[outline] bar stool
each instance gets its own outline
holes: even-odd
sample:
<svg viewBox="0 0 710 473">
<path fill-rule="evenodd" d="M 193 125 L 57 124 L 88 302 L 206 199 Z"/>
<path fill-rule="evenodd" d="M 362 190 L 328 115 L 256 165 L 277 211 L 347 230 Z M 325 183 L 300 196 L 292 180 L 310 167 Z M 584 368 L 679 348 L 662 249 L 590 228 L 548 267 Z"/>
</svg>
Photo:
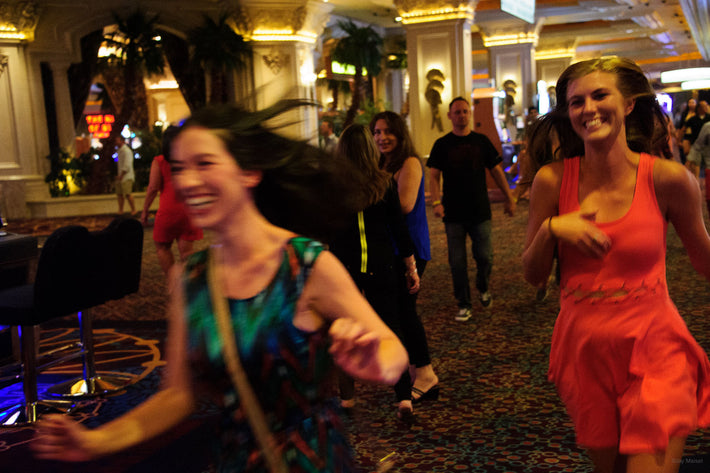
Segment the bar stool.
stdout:
<svg viewBox="0 0 710 473">
<path fill-rule="evenodd" d="M 92 309 L 111 300 L 117 300 L 138 291 L 141 273 L 143 238 L 143 227 L 137 219 L 117 217 L 104 230 L 90 233 L 90 241 L 87 250 L 88 257 L 87 272 L 88 282 L 82 297 L 84 309 L 78 313 L 80 325 L 80 338 L 83 347 L 82 354 L 83 375 L 53 386 L 46 390 L 48 394 L 68 398 L 97 396 L 120 390 L 130 383 L 133 378 L 132 374 L 115 373 L 111 375 L 99 375 L 96 370 L 93 337 L 93 318 L 91 314 Z"/>
<path fill-rule="evenodd" d="M 75 313 L 81 309 L 81 293 L 86 285 L 85 259 L 83 252 L 89 241 L 89 232 L 84 226 L 67 226 L 54 231 L 47 239 L 40 254 L 34 283 L 14 287 L 0 291 L 0 324 L 18 327 L 22 370 L 20 375 L 23 385 L 24 402 L 16 405 L 4 408 L 0 412 L 0 426 L 19 426 L 33 423 L 37 420 L 39 411 L 58 408 L 70 410 L 71 404 L 39 401 L 37 389 L 37 340 L 41 323 Z"/>
<path fill-rule="evenodd" d="M 104 378 L 98 375 L 95 368 L 91 308 L 138 290 L 142 256 L 143 228 L 138 220 L 118 217 L 104 230 L 91 233 L 83 226 L 69 226 L 58 229 L 47 239 L 40 254 L 34 283 L 0 291 L 0 324 L 19 327 L 24 403 L 0 410 L 0 426 L 20 426 L 34 423 L 41 413 L 49 409 L 70 410 L 74 402 L 62 400 L 38 400 L 37 373 L 49 367 L 77 356 L 82 356 L 83 374 L 79 379 L 68 381 L 47 390 L 51 394 L 71 398 L 100 395 L 123 388 L 131 382 L 131 375 L 116 375 Z M 80 330 L 80 350 L 38 367 L 36 342 L 40 323 L 79 312 Z"/>
</svg>

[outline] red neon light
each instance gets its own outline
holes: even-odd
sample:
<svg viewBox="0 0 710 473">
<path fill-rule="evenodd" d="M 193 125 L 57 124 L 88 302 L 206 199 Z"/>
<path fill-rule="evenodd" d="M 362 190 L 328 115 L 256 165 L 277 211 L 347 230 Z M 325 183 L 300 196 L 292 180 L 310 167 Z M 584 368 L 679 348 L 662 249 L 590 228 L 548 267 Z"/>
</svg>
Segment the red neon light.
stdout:
<svg viewBox="0 0 710 473">
<path fill-rule="evenodd" d="M 86 115 L 85 118 L 88 126 L 88 130 L 95 138 L 100 139 L 108 138 L 112 129 L 112 124 L 115 123 L 115 116 L 112 114 L 97 114 L 95 115 Z"/>
</svg>

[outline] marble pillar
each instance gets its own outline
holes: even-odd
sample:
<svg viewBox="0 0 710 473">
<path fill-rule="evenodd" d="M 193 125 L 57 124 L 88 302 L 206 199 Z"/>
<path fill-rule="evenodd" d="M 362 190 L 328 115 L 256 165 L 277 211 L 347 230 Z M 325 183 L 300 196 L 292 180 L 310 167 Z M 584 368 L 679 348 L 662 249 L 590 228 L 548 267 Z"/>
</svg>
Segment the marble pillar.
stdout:
<svg viewBox="0 0 710 473">
<path fill-rule="evenodd" d="M 285 3 L 280 1 L 266 0 L 245 0 L 234 14 L 236 30 L 251 41 L 253 49 L 253 81 L 254 91 L 253 104 L 256 109 L 261 109 L 273 104 L 281 99 L 296 98 L 315 101 L 315 76 L 314 57 L 316 41 L 324 30 L 333 5 L 319 1 L 309 0 Z M 304 107 L 284 117 L 284 123 L 291 123 L 282 130 L 288 136 L 317 142 L 317 115 L 315 107 Z"/>
<path fill-rule="evenodd" d="M 477 1 L 439 0 L 394 0 L 406 32 L 408 59 L 410 127 L 415 147 L 421 155 L 426 156 L 430 151 L 434 141 L 450 130 L 450 124 L 446 116 L 450 101 L 457 96 L 465 96 L 470 102 L 472 90 L 472 77 L 471 34 L 475 8 Z"/>
</svg>

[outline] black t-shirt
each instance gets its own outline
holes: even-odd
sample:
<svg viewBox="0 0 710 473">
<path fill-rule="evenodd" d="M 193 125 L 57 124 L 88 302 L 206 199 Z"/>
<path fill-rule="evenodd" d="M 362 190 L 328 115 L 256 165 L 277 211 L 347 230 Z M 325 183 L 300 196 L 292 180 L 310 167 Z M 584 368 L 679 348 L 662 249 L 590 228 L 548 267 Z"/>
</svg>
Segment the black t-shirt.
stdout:
<svg viewBox="0 0 710 473">
<path fill-rule="evenodd" d="M 445 213 L 444 222 L 469 222 L 478 223 L 491 219 L 491 211 L 486 182 L 486 176 L 485 169 L 491 169 L 503 161 L 499 153 L 486 135 L 471 131 L 467 136 L 457 136 L 451 132 L 436 141 L 433 146 L 426 165 L 441 171 L 443 179 L 442 198 Z"/>
</svg>

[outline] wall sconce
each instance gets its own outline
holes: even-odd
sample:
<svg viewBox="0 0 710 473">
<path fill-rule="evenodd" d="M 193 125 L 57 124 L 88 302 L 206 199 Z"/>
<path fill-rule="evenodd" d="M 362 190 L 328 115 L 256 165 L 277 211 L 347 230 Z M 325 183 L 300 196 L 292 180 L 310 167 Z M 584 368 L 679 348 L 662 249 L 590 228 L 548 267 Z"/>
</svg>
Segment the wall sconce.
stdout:
<svg viewBox="0 0 710 473">
<path fill-rule="evenodd" d="M 442 102 L 441 94 L 445 87 L 444 85 L 445 77 L 442 71 L 438 69 L 431 69 L 426 73 L 426 78 L 428 82 L 425 92 L 425 98 L 429 104 L 432 116 L 431 129 L 437 128 L 440 132 L 443 131 L 443 126 L 439 107 Z"/>
</svg>

